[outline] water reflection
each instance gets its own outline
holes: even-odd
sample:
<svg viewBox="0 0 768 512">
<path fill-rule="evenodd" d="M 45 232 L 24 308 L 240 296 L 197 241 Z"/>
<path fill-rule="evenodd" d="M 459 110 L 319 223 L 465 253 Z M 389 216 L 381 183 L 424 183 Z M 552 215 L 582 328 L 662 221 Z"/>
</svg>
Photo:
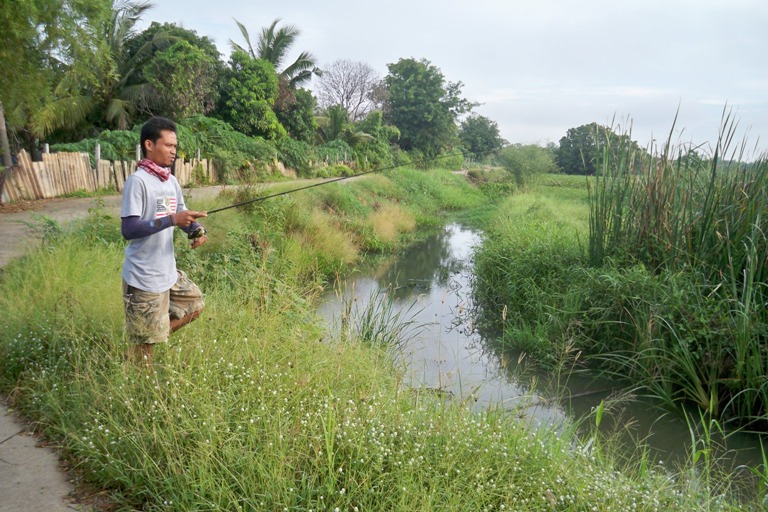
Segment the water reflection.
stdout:
<svg viewBox="0 0 768 512">
<path fill-rule="evenodd" d="M 380 288 L 393 287 L 395 299 L 402 301 L 412 300 L 414 293 L 428 293 L 433 287 L 448 288 L 451 275 L 457 274 L 464 266 L 472 248 L 479 240 L 478 235 L 474 232 L 462 229 L 457 225 L 450 225 L 438 234 L 428 238 L 421 243 L 410 247 L 399 257 L 383 264 L 374 274 L 374 279 Z"/>
<path fill-rule="evenodd" d="M 482 336 L 472 322 L 470 298 L 471 293 L 471 257 L 473 250 L 481 241 L 479 233 L 456 224 L 450 224 L 434 235 L 410 248 L 398 257 L 383 264 L 369 277 L 356 277 L 352 283 L 348 283 L 344 293 L 347 300 L 353 295 L 361 308 L 376 289 L 392 289 L 396 304 L 402 307 L 410 307 L 415 304 L 413 311 L 418 311 L 414 321 L 422 327 L 418 334 L 405 342 L 398 354 L 399 361 L 405 369 L 409 386 L 418 389 L 440 392 L 471 403 L 480 408 L 496 405 L 512 410 L 520 417 L 527 418 L 536 423 L 557 421 L 565 416 L 560 407 L 533 393 L 526 383 L 510 378 L 513 365 L 508 358 L 500 357 L 486 346 Z M 319 308 L 319 314 L 337 324 L 340 307 L 339 298 L 334 294 L 329 294 Z"/>
<path fill-rule="evenodd" d="M 471 258 L 473 250 L 481 241 L 480 234 L 457 224 L 452 224 L 382 266 L 369 277 L 356 277 L 343 292 L 348 299 L 353 295 L 362 307 L 376 289 L 393 289 L 395 304 L 418 312 L 413 321 L 424 326 L 417 335 L 407 340 L 398 355 L 411 387 L 450 395 L 480 408 L 492 406 L 501 407 L 534 425 L 558 425 L 564 417 L 584 417 L 604 400 L 615 405 L 604 417 L 603 429 L 620 432 L 627 446 L 634 446 L 634 440 L 643 440 L 649 445 L 652 457 L 672 465 L 686 459 L 691 440 L 687 425 L 682 419 L 655 408 L 652 402 L 636 399 L 613 400 L 617 391 L 615 383 L 583 374 L 560 376 L 558 381 L 548 374 L 528 372 L 520 362 L 521 355 L 499 345 L 495 333 L 482 333 L 472 324 L 471 285 Z M 758 441 L 755 436 L 740 434 L 728 438 L 728 448 L 739 451 L 728 463 L 756 466 L 761 462 Z M 329 292 L 318 312 L 332 324 L 338 325 L 339 297 Z"/>
</svg>

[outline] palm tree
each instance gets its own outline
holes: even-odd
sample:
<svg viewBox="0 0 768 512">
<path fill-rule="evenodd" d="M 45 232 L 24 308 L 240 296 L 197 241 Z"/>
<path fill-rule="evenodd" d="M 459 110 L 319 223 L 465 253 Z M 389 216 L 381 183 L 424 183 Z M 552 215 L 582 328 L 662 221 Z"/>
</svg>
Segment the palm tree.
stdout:
<svg viewBox="0 0 768 512">
<path fill-rule="evenodd" d="M 127 129 L 136 113 L 159 100 L 159 95 L 146 83 L 128 85 L 128 81 L 135 72 L 146 52 L 139 51 L 129 59 L 126 44 L 136 34 L 135 26 L 145 12 L 152 8 L 152 3 L 129 0 L 113 0 L 110 17 L 90 21 L 82 28 L 86 41 L 92 42 L 72 49 L 71 61 L 54 91 L 57 99 L 45 106 L 33 120 L 33 129 L 41 139 L 60 128 L 74 128 L 90 118 L 101 124 L 120 129 Z M 158 41 L 150 41 L 146 46 L 148 51 Z"/>
<path fill-rule="evenodd" d="M 280 69 L 288 52 L 300 34 L 300 30 L 294 25 L 288 25 L 278 29 L 277 25 L 281 21 L 279 18 L 274 20 L 269 27 L 263 27 L 255 49 L 252 44 L 247 28 L 235 18 L 235 21 L 245 41 L 247 48 L 244 48 L 232 40 L 229 41 L 233 49 L 246 52 L 254 59 L 263 59 L 272 63 L 276 70 Z M 319 76 L 323 73 L 315 64 L 315 58 L 310 52 L 301 52 L 294 62 L 278 72 L 280 79 L 294 89 L 310 80 L 313 74 Z"/>
<path fill-rule="evenodd" d="M 318 126 L 317 133 L 318 142 L 323 143 L 327 143 L 336 140 L 342 140 L 352 147 L 376 139 L 371 135 L 358 129 L 355 124 L 350 122 L 348 113 L 341 105 L 333 105 L 326 110 L 326 115 L 316 117 L 316 121 Z"/>
</svg>

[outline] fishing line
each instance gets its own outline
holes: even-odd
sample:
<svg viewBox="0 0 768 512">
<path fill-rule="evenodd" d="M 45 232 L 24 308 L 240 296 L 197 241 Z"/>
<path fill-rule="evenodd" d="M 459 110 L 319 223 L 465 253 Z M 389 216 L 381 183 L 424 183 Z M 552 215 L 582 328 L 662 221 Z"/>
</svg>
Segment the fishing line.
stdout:
<svg viewBox="0 0 768 512">
<path fill-rule="evenodd" d="M 226 206 L 206 211 L 208 215 L 233 208 L 262 201 L 279 196 L 291 194 L 296 192 L 345 180 L 359 177 L 378 172 L 382 172 L 409 165 L 417 165 L 435 161 L 444 158 L 456 157 L 458 155 L 452 154 L 439 156 L 431 159 L 425 159 L 407 164 L 399 164 L 378 168 L 352 175 L 335 178 L 325 181 L 261 197 L 254 198 Z M 490 151 L 477 154 L 479 155 L 490 152 Z"/>
</svg>

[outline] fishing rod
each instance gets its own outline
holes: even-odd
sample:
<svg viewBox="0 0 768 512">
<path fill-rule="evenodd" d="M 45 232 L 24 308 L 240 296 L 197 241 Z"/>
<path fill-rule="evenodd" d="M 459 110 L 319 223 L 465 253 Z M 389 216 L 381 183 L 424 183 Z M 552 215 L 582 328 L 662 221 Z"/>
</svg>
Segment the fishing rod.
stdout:
<svg viewBox="0 0 768 512">
<path fill-rule="evenodd" d="M 344 176 L 317 183 L 261 197 L 250 199 L 226 206 L 207 211 L 208 215 L 233 208 L 262 201 L 279 196 L 291 194 L 296 192 L 345 180 L 359 177 L 374 173 L 386 171 L 407 165 L 413 165 L 414 162 L 407 164 L 399 164 L 378 168 L 371 170 L 348 176 Z M 441 159 L 450 157 L 454 157 L 457 155 L 451 154 L 436 157 L 429 159 L 423 159 L 414 164 L 423 164 L 427 162 L 432 162 Z"/>
</svg>

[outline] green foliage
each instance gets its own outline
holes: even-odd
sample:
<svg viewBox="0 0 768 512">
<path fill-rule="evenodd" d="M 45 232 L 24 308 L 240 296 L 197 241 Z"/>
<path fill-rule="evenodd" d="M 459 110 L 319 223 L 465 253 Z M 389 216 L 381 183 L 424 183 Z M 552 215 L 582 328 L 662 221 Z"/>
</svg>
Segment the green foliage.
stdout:
<svg viewBox="0 0 768 512">
<path fill-rule="evenodd" d="M 264 137 L 269 140 L 277 140 L 286 136 L 285 130 L 277 119 L 271 107 L 277 97 L 278 91 L 278 79 L 273 67 L 268 61 L 261 59 L 252 59 L 245 53 L 241 51 L 234 51 L 231 56 L 229 75 L 222 95 L 224 120 L 229 122 L 235 129 L 247 135 Z"/>
<path fill-rule="evenodd" d="M 287 167 L 294 169 L 303 175 L 310 167 L 310 161 L 315 158 L 314 147 L 306 143 L 289 138 L 283 138 L 276 144 L 279 154 L 279 160 L 284 163 Z"/>
<path fill-rule="evenodd" d="M 3 35 L 3 43 L 0 47 L 0 100 L 3 104 L 10 137 L 13 144 L 18 136 L 26 145 L 31 143 L 30 131 L 37 113 L 53 99 L 53 86 L 59 78 L 59 69 L 54 55 L 64 60 L 73 58 L 75 52 L 93 42 L 94 34 L 86 33 L 79 28 L 88 21 L 101 17 L 106 9 L 105 3 L 97 0 L 65 0 L 61 1 L 41 0 L 19 0 L 12 3 L 6 3 L 0 13 L 0 25 Z"/>
<path fill-rule="evenodd" d="M 530 205 L 522 194 L 504 205 L 499 219 L 491 221 L 482 250 L 476 255 L 480 300 L 493 318 L 503 307 L 506 311 L 505 338 L 509 344 L 534 351 L 544 362 L 567 347 L 606 370 L 629 379 L 672 405 L 691 402 L 719 417 L 763 431 L 768 422 L 765 412 L 768 394 L 763 383 L 767 370 L 764 355 L 768 341 L 768 318 L 765 311 L 768 276 L 764 256 L 768 251 L 764 207 L 768 199 L 768 166 L 759 158 L 750 166 L 733 164 L 744 159 L 740 148 L 730 155 L 727 148 L 733 129 L 728 124 L 712 158 L 693 157 L 687 147 L 664 146 L 665 151 L 651 160 L 625 137 L 612 138 L 604 148 L 596 178 L 579 181 L 589 186 L 587 195 L 563 182 L 568 176 L 554 176 L 546 181 L 546 195 Z M 558 210 L 542 207 L 555 198 Z M 637 172 L 639 161 L 648 170 Z M 578 209 L 565 210 L 568 202 Z"/>
<path fill-rule="evenodd" d="M 51 441 L 64 448 L 82 476 L 109 506 L 139 510 L 230 510 L 235 506 L 251 510 L 313 509 L 368 510 L 539 510 L 551 503 L 567 510 L 695 510 L 717 498 L 710 510 L 738 510 L 720 489 L 680 489 L 681 475 L 672 476 L 660 466 L 621 472 L 593 443 L 583 444 L 569 425 L 534 429 L 509 411 L 475 410 L 461 403 L 405 390 L 388 351 L 356 338 L 332 339 L 318 323 L 312 306 L 323 278 L 341 266 L 339 246 L 359 237 L 351 220 L 369 211 L 360 200 L 377 190 L 379 203 L 395 202 L 418 208 L 438 204 L 418 192 L 407 198 L 398 191 L 433 192 L 452 200 L 474 194 L 462 179 L 446 172 L 425 173 L 411 170 L 392 174 L 397 186 L 384 177 L 336 186 L 332 195 L 315 191 L 262 203 L 249 211 L 225 212 L 207 219 L 209 242 L 194 252 L 179 237 L 178 262 L 206 292 L 206 309 L 201 319 L 173 335 L 169 343 L 156 346 L 154 368 L 137 367 L 126 361 L 119 269 L 124 253 L 117 220 L 98 216 L 5 269 L 0 276 L 0 307 L 4 312 L 0 332 L 0 389 L 14 391 L 14 408 L 34 421 Z M 382 303 L 349 320 L 357 325 L 347 330 L 369 340 L 396 344 L 405 334 Z"/>
<path fill-rule="evenodd" d="M 266 173 L 266 166 L 275 159 L 277 148 L 271 143 L 257 137 L 250 137 L 234 130 L 227 122 L 204 116 L 197 116 L 180 121 L 179 125 L 189 132 L 189 150 L 193 151 L 197 148 L 201 148 L 203 157 L 211 158 L 218 164 L 225 180 L 252 176 L 253 174 Z"/>
<path fill-rule="evenodd" d="M 459 131 L 459 138 L 463 146 L 472 154 L 476 157 L 484 157 L 500 149 L 505 142 L 500 135 L 497 123 L 484 116 L 474 114 L 468 117 L 461 125 Z"/>
<path fill-rule="evenodd" d="M 136 156 L 136 146 L 139 145 L 140 137 L 140 130 L 137 128 L 133 130 L 105 130 L 99 133 L 98 139 L 103 143 L 107 143 L 113 147 L 117 157 L 115 158 L 103 156 L 104 159 L 111 160 L 116 160 L 127 161 L 134 160 Z M 104 154 L 102 148 L 102 156 Z"/>
<path fill-rule="evenodd" d="M 550 155 L 545 149 L 537 145 L 514 145 L 504 148 L 499 154 L 498 159 L 505 170 L 513 175 L 516 184 L 518 188 L 523 188 L 529 185 L 536 176 L 546 173 L 551 172 L 555 170 L 555 164 Z"/>
<path fill-rule="evenodd" d="M 518 190 L 514 177 L 506 171 L 502 169 L 495 168 L 493 169 L 470 169 L 467 173 L 469 180 L 477 186 L 490 198 L 494 200 L 501 200 Z"/>
<path fill-rule="evenodd" d="M 84 139 L 76 143 L 60 143 L 50 145 L 50 151 L 55 153 L 58 152 L 66 152 L 85 153 L 89 156 L 92 168 L 94 166 L 95 154 L 95 148 L 98 143 L 100 150 L 101 159 L 106 160 L 125 160 L 121 156 L 121 154 L 111 143 L 95 138 L 90 139 Z"/>
<path fill-rule="evenodd" d="M 321 162 L 334 164 L 338 162 L 348 161 L 354 153 L 352 148 L 344 140 L 332 140 L 316 148 L 317 157 Z"/>
<path fill-rule="evenodd" d="M 301 175 L 307 178 L 330 178 L 348 176 L 354 175 L 354 171 L 350 168 L 343 164 L 333 164 L 329 165 L 315 165 Z"/>
<path fill-rule="evenodd" d="M 182 118 L 211 112 L 215 106 L 218 95 L 217 61 L 201 49 L 197 48 L 182 40 L 155 54 L 154 58 L 143 69 L 149 84 L 160 93 L 166 106 L 164 110 L 173 118 Z"/>
<path fill-rule="evenodd" d="M 470 110 L 474 105 L 468 102 L 460 96 L 462 84 L 446 82 L 441 71 L 427 60 L 400 59 L 396 64 L 388 64 L 389 73 L 385 79 L 388 90 L 385 112 L 385 121 L 397 127 L 400 132 L 400 146 L 407 151 L 416 149 L 431 157 L 436 156 L 442 150 L 453 145 L 456 141 L 456 120 L 457 116 Z"/>
<path fill-rule="evenodd" d="M 278 29 L 277 26 L 281 19 L 275 19 L 270 26 L 261 29 L 255 50 L 251 42 L 249 32 L 243 24 L 236 20 L 235 21 L 246 43 L 244 48 L 230 39 L 230 43 L 235 50 L 245 53 L 255 60 L 262 59 L 271 63 L 275 69 L 280 69 L 289 51 L 300 35 L 300 30 L 294 25 L 288 25 Z M 295 61 L 279 71 L 281 80 L 286 83 L 289 88 L 295 89 L 309 81 L 313 75 L 320 75 L 320 70 L 316 67 L 314 55 L 305 51 L 299 54 Z"/>
<path fill-rule="evenodd" d="M 281 110 L 276 110 L 276 116 L 290 137 L 296 140 L 309 143 L 314 142 L 316 132 L 318 127 L 314 116 L 315 104 L 315 100 L 310 91 L 303 89 L 298 89 L 292 93 L 292 99 L 287 107 Z"/>
<path fill-rule="evenodd" d="M 53 134 L 66 141 L 76 139 L 79 131 L 87 131 L 93 127 L 127 129 L 132 123 L 137 113 L 145 108 L 156 96 L 156 92 L 146 83 L 131 85 L 127 82 L 137 69 L 138 57 L 128 58 L 126 50 L 127 42 L 135 35 L 135 27 L 151 4 L 133 1 L 101 4 L 110 7 L 81 21 L 74 32 L 76 41 L 66 51 L 67 62 L 55 88 L 55 98 L 35 114 L 32 126 L 35 135 L 41 138 Z M 56 130 L 67 130 L 58 134 Z"/>
<path fill-rule="evenodd" d="M 136 70 L 128 84 L 137 84 L 145 82 L 144 71 L 146 67 L 150 65 L 157 54 L 167 49 L 172 45 L 179 42 L 186 42 L 197 50 L 202 52 L 212 61 L 216 63 L 215 75 L 222 74 L 224 66 L 220 59 L 221 56 L 214 42 L 206 36 L 199 36 L 196 31 L 185 28 L 172 23 L 160 23 L 153 21 L 148 28 L 126 41 L 126 50 L 128 57 L 137 59 Z"/>
<path fill-rule="evenodd" d="M 464 154 L 458 149 L 452 149 L 454 150 L 447 151 L 439 155 L 434 161 L 430 162 L 430 166 L 437 167 L 453 171 L 462 169 L 464 164 Z"/>
<path fill-rule="evenodd" d="M 344 140 L 347 138 L 343 136 L 345 131 L 350 131 L 349 126 L 349 119 L 347 111 L 340 106 L 330 106 L 324 113 L 324 115 L 318 116 L 316 119 L 318 139 L 324 143 L 328 143 L 337 140 Z"/>
<path fill-rule="evenodd" d="M 604 162 L 614 167 L 617 163 L 617 159 L 621 158 L 621 152 L 615 154 L 612 149 L 627 147 L 633 152 L 638 154 L 642 151 L 636 143 L 631 140 L 631 133 L 623 134 L 618 134 L 609 128 L 593 123 L 569 129 L 564 137 L 560 139 L 560 146 L 556 153 L 556 162 L 561 171 L 567 174 L 582 174 L 593 175 L 601 169 Z"/>
<path fill-rule="evenodd" d="M 700 405 L 709 404 L 718 412 L 731 407 L 742 420 L 759 418 L 761 422 L 768 422 L 765 412 L 768 396 L 761 382 L 767 369 L 760 354 L 768 347 L 768 322 L 763 305 L 767 296 L 768 268 L 764 256 L 768 251 L 768 222 L 764 214 L 764 206 L 768 200 L 768 164 L 763 156 L 747 167 L 733 164 L 744 159 L 744 144 L 729 150 L 736 124 L 726 115 L 718 144 L 711 159 L 704 159 L 684 147 L 674 148 L 668 140 L 663 153 L 649 159 L 629 144 L 604 148 L 604 165 L 591 193 L 590 228 L 590 259 L 596 266 L 613 259 L 623 262 L 640 262 L 660 274 L 679 272 L 697 276 L 713 301 L 700 306 L 709 320 L 711 336 L 703 329 L 693 327 L 697 343 L 707 347 L 710 372 L 704 375 L 695 374 L 699 386 L 683 387 Z M 682 317 L 678 323 L 670 323 L 664 338 L 686 346 L 685 355 L 696 354 L 686 333 L 697 316 Z M 632 363 L 645 368 L 641 353 Z M 733 329 L 723 330 L 719 325 L 729 321 Z M 639 161 L 646 169 L 637 173 Z M 716 304 L 729 304 L 723 311 Z M 686 384 L 692 382 L 687 371 Z"/>
</svg>

